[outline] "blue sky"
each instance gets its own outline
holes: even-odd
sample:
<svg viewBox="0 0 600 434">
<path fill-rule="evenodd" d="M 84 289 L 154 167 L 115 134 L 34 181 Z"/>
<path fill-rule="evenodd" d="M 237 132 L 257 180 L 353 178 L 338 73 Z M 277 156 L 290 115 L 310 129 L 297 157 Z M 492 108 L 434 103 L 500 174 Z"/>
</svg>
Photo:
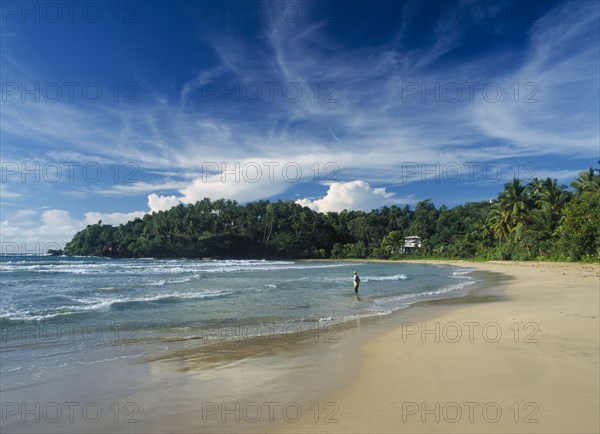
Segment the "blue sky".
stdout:
<svg viewBox="0 0 600 434">
<path fill-rule="evenodd" d="M 291 199 L 317 210 L 370 209 L 393 204 L 406 205 L 430 198 L 439 206 L 494 198 L 510 178 L 554 177 L 565 184 L 600 158 L 599 106 L 600 6 L 596 1 L 473 2 L 469 1 L 242 1 L 128 2 L 1 2 L 1 32 L 1 221 L 3 250 L 43 250 L 47 243 L 63 243 L 85 225 L 100 220 L 114 225 L 143 214 L 208 197 L 234 199 L 240 201 Z"/>
</svg>

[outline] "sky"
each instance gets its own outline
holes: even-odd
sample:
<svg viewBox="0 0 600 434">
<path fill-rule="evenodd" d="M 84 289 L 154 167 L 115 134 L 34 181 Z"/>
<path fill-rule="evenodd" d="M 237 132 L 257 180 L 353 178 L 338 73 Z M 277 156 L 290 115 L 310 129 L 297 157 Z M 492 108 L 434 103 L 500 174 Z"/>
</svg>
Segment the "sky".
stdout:
<svg viewBox="0 0 600 434">
<path fill-rule="evenodd" d="M 210 197 L 231 199 L 243 203 L 259 200 L 292 200 L 321 212 L 411 205 L 429 198 L 438 206 L 493 199 L 514 176 L 526 180 L 551 177 L 566 184 L 600 159 L 600 3 L 595 1 L 325 1 L 159 1 L 1 2 L 1 92 L 0 115 L 1 173 L 0 226 L 3 252 L 40 252 L 63 246 L 77 231 L 92 223 L 119 224 L 143 215 Z"/>
</svg>

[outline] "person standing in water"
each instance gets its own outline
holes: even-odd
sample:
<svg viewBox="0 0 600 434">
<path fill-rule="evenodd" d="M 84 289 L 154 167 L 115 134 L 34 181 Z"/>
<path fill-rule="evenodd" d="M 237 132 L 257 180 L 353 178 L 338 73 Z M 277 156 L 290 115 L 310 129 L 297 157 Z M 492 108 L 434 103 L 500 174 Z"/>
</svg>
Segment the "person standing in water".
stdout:
<svg viewBox="0 0 600 434">
<path fill-rule="evenodd" d="M 360 278 L 357 273 L 357 271 L 354 271 L 353 283 L 354 287 L 355 293 L 358 293 L 360 282 Z"/>
</svg>

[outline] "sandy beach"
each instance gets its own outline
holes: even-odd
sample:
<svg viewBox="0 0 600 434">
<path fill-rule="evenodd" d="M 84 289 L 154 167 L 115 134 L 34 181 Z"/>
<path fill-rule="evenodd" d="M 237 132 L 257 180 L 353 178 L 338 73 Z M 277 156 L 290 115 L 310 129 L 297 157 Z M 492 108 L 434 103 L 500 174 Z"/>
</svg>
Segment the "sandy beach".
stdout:
<svg viewBox="0 0 600 434">
<path fill-rule="evenodd" d="M 440 309 L 426 320 L 401 317 L 397 327 L 366 343 L 359 349 L 358 368 L 349 383 L 320 402 L 332 402 L 327 415 L 317 422 L 306 420 L 278 427 L 278 431 L 299 432 L 475 432 L 600 433 L 599 412 L 599 305 L 600 277 L 598 264 L 540 263 L 475 263 L 449 262 L 459 266 L 469 265 L 482 270 L 511 276 L 502 293 L 506 296 L 495 302 L 459 305 Z"/>
</svg>

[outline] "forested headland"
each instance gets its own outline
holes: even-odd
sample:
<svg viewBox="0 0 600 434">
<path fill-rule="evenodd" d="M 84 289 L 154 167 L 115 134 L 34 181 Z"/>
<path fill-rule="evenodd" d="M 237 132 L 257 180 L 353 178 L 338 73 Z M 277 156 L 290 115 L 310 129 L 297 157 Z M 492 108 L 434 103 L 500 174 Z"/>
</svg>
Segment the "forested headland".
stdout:
<svg viewBox="0 0 600 434">
<path fill-rule="evenodd" d="M 369 211 L 348 211 L 319 213 L 290 201 L 259 201 L 241 205 L 234 201 L 205 199 L 192 204 L 177 206 L 167 211 L 156 212 L 115 227 L 98 222 L 77 233 L 64 249 L 66 255 L 121 257 L 218 258 L 240 259 L 247 258 L 333 258 L 365 258 L 386 259 L 402 257 L 403 237 L 415 235 L 422 237 L 422 246 L 414 255 L 444 258 L 474 258 L 498 260 L 577 260 L 598 261 L 600 257 L 600 170 L 591 168 L 583 172 L 567 187 L 550 178 L 543 180 L 535 178 L 527 183 L 517 178 L 506 184 L 495 200 L 468 203 L 450 208 L 443 206 L 438 208 L 429 200 L 420 201 L 414 208 L 393 206 Z"/>
</svg>

